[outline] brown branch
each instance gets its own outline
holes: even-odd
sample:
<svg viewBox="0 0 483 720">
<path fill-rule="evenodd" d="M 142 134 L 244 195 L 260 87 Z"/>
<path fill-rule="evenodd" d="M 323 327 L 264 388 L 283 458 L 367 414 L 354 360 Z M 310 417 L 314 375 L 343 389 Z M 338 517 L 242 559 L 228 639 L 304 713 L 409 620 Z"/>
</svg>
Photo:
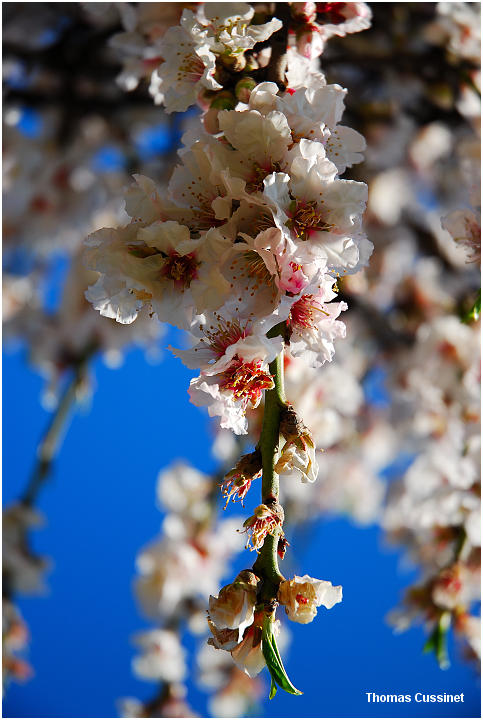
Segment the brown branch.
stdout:
<svg viewBox="0 0 483 720">
<path fill-rule="evenodd" d="M 267 70 L 267 81 L 275 82 L 282 91 L 286 89 L 285 73 L 287 65 L 287 50 L 289 26 L 291 21 L 290 8 L 289 4 L 285 2 L 276 3 L 275 15 L 283 24 L 280 30 L 273 34 L 271 44 L 272 48 L 270 60 Z"/>
</svg>

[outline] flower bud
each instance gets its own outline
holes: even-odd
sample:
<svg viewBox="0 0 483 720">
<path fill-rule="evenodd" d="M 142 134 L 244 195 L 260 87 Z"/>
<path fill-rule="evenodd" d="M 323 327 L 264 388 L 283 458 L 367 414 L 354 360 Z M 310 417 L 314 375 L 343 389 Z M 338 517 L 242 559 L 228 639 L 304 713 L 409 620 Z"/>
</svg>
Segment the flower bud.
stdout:
<svg viewBox="0 0 483 720">
<path fill-rule="evenodd" d="M 257 58 L 252 55 L 248 55 L 246 58 L 246 62 L 245 71 L 250 72 L 259 69 L 260 66 L 258 61 Z"/>
<path fill-rule="evenodd" d="M 199 107 L 203 110 L 208 110 L 212 102 L 217 95 L 217 92 L 206 88 L 202 88 L 197 96 L 197 103 Z"/>
<path fill-rule="evenodd" d="M 289 619 L 304 624 L 311 622 L 317 614 L 317 608 L 321 605 L 329 609 L 342 600 L 342 586 L 334 586 L 328 581 L 318 580 L 307 575 L 301 576 L 296 576 L 291 580 L 280 582 L 278 597 L 279 602 L 284 605 Z"/>
<path fill-rule="evenodd" d="M 314 24 L 304 24 L 296 33 L 296 44 L 297 52 L 304 57 L 310 60 L 312 60 L 318 57 L 322 54 L 324 47 L 324 40 L 322 35 L 319 30 L 318 26 Z"/>
<path fill-rule="evenodd" d="M 234 72 L 240 72 L 245 69 L 246 65 L 246 60 L 243 51 L 233 53 L 231 52 L 226 52 L 219 56 L 220 61 L 223 63 L 224 67 Z"/>
<path fill-rule="evenodd" d="M 287 548 L 290 544 L 286 539 L 285 537 L 280 537 L 278 544 L 277 551 L 278 556 L 283 560 L 286 552 Z"/>
<path fill-rule="evenodd" d="M 235 87 L 235 94 L 237 98 L 240 102 L 246 103 L 250 100 L 251 91 L 256 87 L 257 83 L 251 76 L 246 76 L 239 80 Z"/>
<path fill-rule="evenodd" d="M 209 107 L 219 110 L 233 110 L 236 106 L 237 102 L 235 97 L 232 92 L 227 90 L 224 90 L 217 93 L 216 94 Z"/>
<path fill-rule="evenodd" d="M 315 2 L 295 2 L 290 4 L 290 8 L 292 17 L 297 20 L 306 23 L 310 23 L 315 21 L 317 14 L 317 7 Z"/>
</svg>

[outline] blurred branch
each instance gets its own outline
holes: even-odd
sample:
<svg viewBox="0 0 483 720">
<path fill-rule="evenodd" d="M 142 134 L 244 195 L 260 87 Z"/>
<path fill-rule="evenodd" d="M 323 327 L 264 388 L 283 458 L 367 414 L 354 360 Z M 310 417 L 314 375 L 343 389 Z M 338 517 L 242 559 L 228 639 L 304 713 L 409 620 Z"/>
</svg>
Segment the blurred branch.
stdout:
<svg viewBox="0 0 483 720">
<path fill-rule="evenodd" d="M 57 407 L 50 421 L 46 431 L 39 445 L 37 453 L 37 461 L 29 482 L 21 500 L 24 505 L 32 506 L 35 502 L 39 491 L 50 475 L 66 426 L 70 412 L 76 401 L 79 390 L 85 379 L 89 354 L 75 365 L 72 375 L 67 384 Z"/>
</svg>

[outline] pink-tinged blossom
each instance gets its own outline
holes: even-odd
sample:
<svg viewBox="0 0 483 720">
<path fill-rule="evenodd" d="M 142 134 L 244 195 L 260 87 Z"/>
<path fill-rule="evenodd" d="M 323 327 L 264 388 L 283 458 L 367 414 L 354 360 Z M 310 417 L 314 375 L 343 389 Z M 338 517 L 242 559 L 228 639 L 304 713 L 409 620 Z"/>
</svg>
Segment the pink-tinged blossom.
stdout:
<svg viewBox="0 0 483 720">
<path fill-rule="evenodd" d="M 308 157 L 305 163 L 298 168 L 298 173 L 291 176 L 283 173 L 273 173 L 264 180 L 264 193 L 273 211 L 276 224 L 284 231 L 289 230 L 292 238 L 299 243 L 300 251 L 305 253 L 307 260 L 321 259 L 327 266 L 329 272 L 354 273 L 366 264 L 372 251 L 372 245 L 362 232 L 361 219 L 367 196 L 367 188 L 364 184 L 353 181 L 335 179 L 337 169 L 328 161 L 310 163 Z"/>
<path fill-rule="evenodd" d="M 434 582 L 432 588 L 432 598 L 435 604 L 441 608 L 453 611 L 459 607 L 468 607 L 479 599 L 481 578 L 479 568 L 477 572 L 472 571 L 462 563 L 457 563 L 445 569 L 439 573 Z"/>
<path fill-rule="evenodd" d="M 201 368 L 201 373 L 199 377 L 191 381 L 189 392 L 192 403 L 199 406 L 207 406 L 210 416 L 219 415 L 221 427 L 233 429 L 236 434 L 247 434 L 246 410 L 259 406 L 264 390 L 273 388 L 273 379 L 268 370 L 268 365 L 284 347 L 282 338 L 268 338 L 263 334 L 257 334 L 248 321 L 230 320 L 215 314 L 212 325 L 201 326 L 197 334 L 201 337 L 196 346 L 190 350 L 173 350 L 174 354 L 182 359 L 183 363 L 191 368 Z"/>
<path fill-rule="evenodd" d="M 320 31 L 324 38 L 326 40 L 333 36 L 343 37 L 346 35 L 361 31 L 369 28 L 371 24 L 372 13 L 368 5 L 364 2 L 330 2 L 328 3 L 316 3 L 317 7 L 317 22 L 320 27 Z"/>
<path fill-rule="evenodd" d="M 290 2 L 290 9 L 292 17 L 299 21 L 306 23 L 307 22 L 312 22 L 315 20 L 317 12 L 317 3 L 313 2 Z"/>
<path fill-rule="evenodd" d="M 318 276 L 316 281 L 305 289 L 295 302 L 290 303 L 287 319 L 287 326 L 291 334 L 290 339 L 291 352 L 295 357 L 304 355 L 309 365 L 319 367 L 326 362 L 330 362 L 335 354 L 334 340 L 338 338 L 344 338 L 346 333 L 345 323 L 337 319 L 342 311 L 347 310 L 347 304 L 343 302 L 330 302 L 337 296 L 333 289 L 334 281 L 329 275 Z M 285 315 L 286 309 L 281 311 Z"/>
</svg>

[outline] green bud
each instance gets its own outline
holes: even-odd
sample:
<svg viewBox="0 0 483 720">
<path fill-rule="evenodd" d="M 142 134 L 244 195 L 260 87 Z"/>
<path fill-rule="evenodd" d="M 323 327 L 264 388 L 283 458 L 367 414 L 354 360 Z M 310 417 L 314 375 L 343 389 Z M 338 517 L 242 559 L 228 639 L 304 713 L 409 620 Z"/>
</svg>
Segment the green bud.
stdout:
<svg viewBox="0 0 483 720">
<path fill-rule="evenodd" d="M 213 100 L 210 105 L 210 108 L 220 110 L 231 110 L 235 108 L 237 103 L 235 96 L 229 91 L 220 91 Z"/>
<path fill-rule="evenodd" d="M 239 80 L 235 87 L 235 94 L 238 100 L 244 103 L 248 103 L 249 98 L 252 90 L 256 87 L 257 83 L 251 76 L 246 76 Z"/>
<path fill-rule="evenodd" d="M 240 72 L 245 69 L 246 65 L 246 59 L 242 51 L 236 53 L 232 53 L 227 51 L 218 57 L 225 68 L 226 68 L 233 72 Z"/>
</svg>

